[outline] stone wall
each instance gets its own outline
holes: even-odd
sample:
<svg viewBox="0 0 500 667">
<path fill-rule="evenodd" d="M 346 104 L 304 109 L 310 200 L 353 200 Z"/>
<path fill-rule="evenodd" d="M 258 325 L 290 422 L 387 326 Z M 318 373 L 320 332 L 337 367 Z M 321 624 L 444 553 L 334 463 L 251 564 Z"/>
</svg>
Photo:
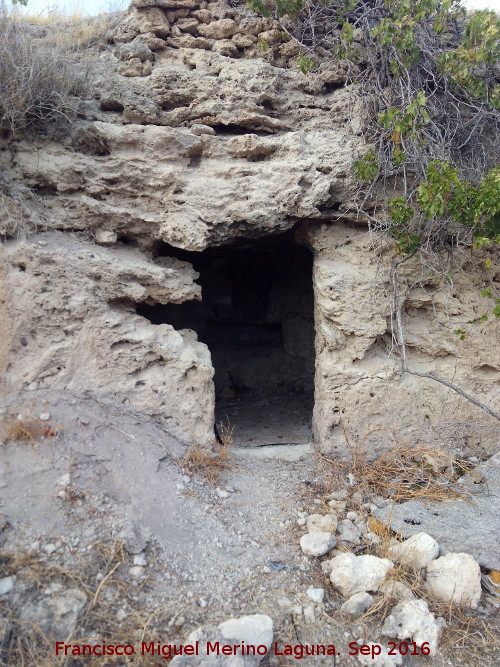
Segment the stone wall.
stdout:
<svg viewBox="0 0 500 667">
<path fill-rule="evenodd" d="M 402 380 L 391 336 L 391 303 L 388 285 L 389 250 L 376 251 L 367 229 L 357 221 L 351 209 L 354 190 L 352 162 L 365 151 L 363 104 L 341 65 L 326 59 L 308 76 L 293 68 L 298 46 L 281 35 L 272 20 L 259 18 L 245 8 L 192 0 L 135 0 L 121 22 L 107 35 L 107 44 L 94 54 L 94 98 L 83 101 L 80 118 L 62 140 L 1 141 L 0 168 L 9 184 L 0 216 L 0 232 L 4 237 L 11 344 L 6 378 L 10 391 L 58 389 L 92 393 L 159 417 L 170 432 L 185 443 L 213 441 L 214 388 L 210 352 L 193 331 L 152 324 L 136 313 L 137 305 L 180 303 L 203 298 L 190 263 L 157 254 L 160 246 L 193 251 L 290 230 L 313 250 L 316 334 L 315 434 L 324 450 L 346 453 L 341 417 L 355 440 L 374 428 L 390 428 L 415 441 L 444 435 L 433 427 L 461 420 L 461 438 L 473 438 L 489 449 L 497 437 L 483 413 L 443 387 L 408 375 Z M 465 345 L 452 331 L 492 305 L 478 295 L 487 284 L 464 258 L 454 272 L 454 285 L 444 285 L 437 275 L 412 263 L 403 274 L 409 290 L 405 317 L 409 347 L 416 367 L 445 375 L 483 400 L 498 403 L 498 366 L 494 322 L 472 328 Z M 377 431 L 366 440 L 371 454 L 391 444 L 389 433 Z M 469 426 L 487 421 L 483 431 Z"/>
</svg>

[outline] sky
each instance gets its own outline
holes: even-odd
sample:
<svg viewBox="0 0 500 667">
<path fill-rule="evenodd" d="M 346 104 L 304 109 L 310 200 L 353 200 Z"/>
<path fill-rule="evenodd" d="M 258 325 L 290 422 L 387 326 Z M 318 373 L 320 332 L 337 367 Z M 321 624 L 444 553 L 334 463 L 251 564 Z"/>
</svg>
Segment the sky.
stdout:
<svg viewBox="0 0 500 667">
<path fill-rule="evenodd" d="M 126 8 L 129 4 L 129 0 L 28 0 L 29 4 L 29 13 L 36 14 L 40 13 L 45 14 L 51 10 L 60 13 L 67 13 L 71 14 L 75 9 L 77 13 L 89 15 L 96 14 L 101 12 L 118 11 Z M 486 8 L 493 9 L 500 13 L 500 0 L 465 0 L 464 4 L 469 8 L 480 9 Z"/>
</svg>

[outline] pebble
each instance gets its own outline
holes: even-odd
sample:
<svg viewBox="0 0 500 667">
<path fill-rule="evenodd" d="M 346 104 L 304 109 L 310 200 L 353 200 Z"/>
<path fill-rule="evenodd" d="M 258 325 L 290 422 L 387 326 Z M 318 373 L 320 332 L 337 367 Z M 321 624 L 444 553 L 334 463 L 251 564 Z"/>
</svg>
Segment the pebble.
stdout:
<svg viewBox="0 0 500 667">
<path fill-rule="evenodd" d="M 323 556 L 336 546 L 336 538 L 331 533 L 318 531 L 313 531 L 303 536 L 300 540 L 300 545 L 304 554 L 308 556 L 317 556 L 315 557 Z"/>
<path fill-rule="evenodd" d="M 0 596 L 1 596 L 5 595 L 13 590 L 15 581 L 15 577 L 13 576 L 9 576 L 1 579 L 0 580 Z"/>
<path fill-rule="evenodd" d="M 315 616 L 314 607 L 311 605 L 309 605 L 303 608 L 303 610 L 304 618 L 305 622 L 310 624 L 314 624 L 316 620 Z"/>
<path fill-rule="evenodd" d="M 312 601 L 318 604 L 323 603 L 325 592 L 326 591 L 322 588 L 309 588 L 307 591 L 307 597 Z"/>
<path fill-rule="evenodd" d="M 138 578 L 143 576 L 144 572 L 144 568 L 140 566 L 134 566 L 129 569 L 129 573 L 134 577 Z"/>
<path fill-rule="evenodd" d="M 50 412 L 39 413 L 39 419 L 42 421 L 48 421 L 50 418 Z"/>
<path fill-rule="evenodd" d="M 135 555 L 133 561 L 135 566 L 139 566 L 144 567 L 148 564 L 143 554 L 137 554 L 139 555 Z"/>
<path fill-rule="evenodd" d="M 215 490 L 217 496 L 222 499 L 226 499 L 230 496 L 229 495 L 228 491 L 221 489 L 218 486 Z"/>
</svg>

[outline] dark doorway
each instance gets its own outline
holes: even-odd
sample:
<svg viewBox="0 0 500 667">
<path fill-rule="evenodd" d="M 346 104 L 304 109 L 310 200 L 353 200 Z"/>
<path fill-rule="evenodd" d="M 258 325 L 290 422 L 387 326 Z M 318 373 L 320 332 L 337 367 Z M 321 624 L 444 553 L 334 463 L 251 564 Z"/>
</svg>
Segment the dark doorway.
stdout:
<svg viewBox="0 0 500 667">
<path fill-rule="evenodd" d="M 138 306 L 137 312 L 155 324 L 168 323 L 176 329 L 193 329 L 210 350 L 215 371 L 216 422 L 234 426 L 234 441 L 239 446 L 258 446 L 277 443 L 305 443 L 311 440 L 311 423 L 314 389 L 314 307 L 312 281 L 312 254 L 307 248 L 294 242 L 290 233 L 253 240 L 244 239 L 232 244 L 196 253 L 177 250 L 164 245 L 159 253 L 189 261 L 200 274 L 199 282 L 202 288 L 202 302 L 150 306 L 143 304 Z"/>
</svg>

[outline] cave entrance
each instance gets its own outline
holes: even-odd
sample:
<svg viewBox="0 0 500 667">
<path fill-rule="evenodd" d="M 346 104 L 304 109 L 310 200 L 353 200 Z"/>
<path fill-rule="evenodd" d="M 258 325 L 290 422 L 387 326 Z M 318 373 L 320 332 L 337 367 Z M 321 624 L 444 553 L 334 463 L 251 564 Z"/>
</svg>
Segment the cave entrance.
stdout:
<svg viewBox="0 0 500 667">
<path fill-rule="evenodd" d="M 209 347 L 215 372 L 214 378 L 216 398 L 215 422 L 220 433 L 222 425 L 232 425 L 235 446 L 246 447 L 291 443 L 298 444 L 311 442 L 311 425 L 314 396 L 314 306 L 312 279 L 313 254 L 305 247 L 295 242 L 291 232 L 255 240 L 241 239 L 232 244 L 197 252 L 180 251 L 164 245 L 159 253 L 189 261 L 200 274 L 199 282 L 202 288 L 202 301 L 153 306 L 141 305 L 136 311 L 154 323 L 169 323 L 176 329 L 192 329 L 197 332 L 199 340 Z"/>
</svg>

